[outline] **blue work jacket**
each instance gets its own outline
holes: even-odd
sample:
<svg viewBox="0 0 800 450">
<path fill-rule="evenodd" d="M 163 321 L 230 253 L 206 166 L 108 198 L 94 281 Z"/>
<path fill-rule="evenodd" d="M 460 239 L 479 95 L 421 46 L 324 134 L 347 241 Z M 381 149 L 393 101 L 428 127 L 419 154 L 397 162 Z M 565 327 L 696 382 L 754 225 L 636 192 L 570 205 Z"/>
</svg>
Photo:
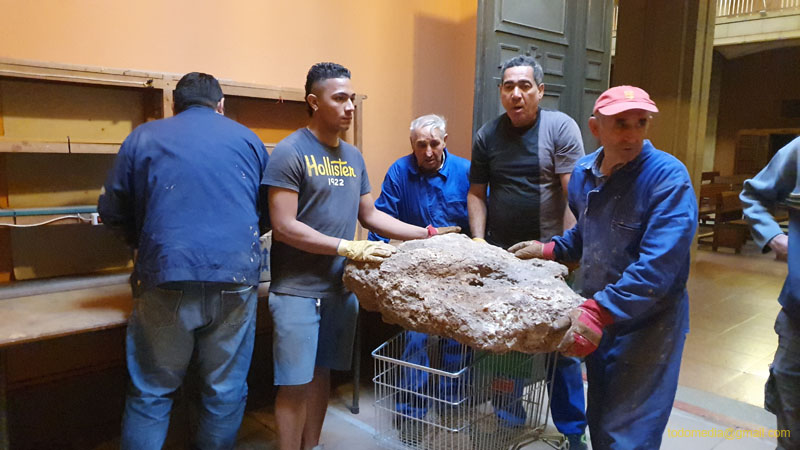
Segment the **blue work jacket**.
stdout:
<svg viewBox="0 0 800 450">
<path fill-rule="evenodd" d="M 784 232 L 770 213 L 770 209 L 779 204 L 785 205 L 789 212 L 789 237 L 788 274 L 778 300 L 785 312 L 795 321 L 800 320 L 800 174 L 800 138 L 796 138 L 778 151 L 766 167 L 753 178 L 745 181 L 740 198 L 744 205 L 744 215 L 752 227 L 752 234 L 755 242 L 765 252 L 770 250 L 768 244 L 777 235 Z"/>
<path fill-rule="evenodd" d="M 435 227 L 452 226 L 460 226 L 463 232 L 469 232 L 467 205 L 467 193 L 469 189 L 469 161 L 450 153 L 444 149 L 445 159 L 443 166 L 438 172 L 431 174 L 420 173 L 413 153 L 398 159 L 388 170 L 382 185 L 381 193 L 375 204 L 376 208 L 406 223 L 424 227 L 430 224 Z M 370 231 L 369 240 L 388 240 Z"/>
<path fill-rule="evenodd" d="M 134 289 L 147 289 L 169 281 L 196 281 L 236 283 L 246 285 L 258 285 L 261 257 L 259 243 L 259 187 L 269 156 L 259 138 L 245 127 L 203 106 L 193 106 L 173 117 L 139 125 L 123 142 L 98 202 L 98 211 L 104 224 L 120 232 L 131 247 L 138 250 L 131 281 Z"/>
<path fill-rule="evenodd" d="M 649 325 L 669 333 L 668 329 L 684 333 L 688 331 L 688 298 L 686 287 L 690 265 L 690 251 L 698 221 L 696 197 L 686 168 L 678 159 L 653 147 L 649 140 L 645 140 L 641 153 L 602 182 L 598 175 L 603 148 L 580 159 L 572 173 L 568 188 L 569 205 L 577 220 L 577 225 L 560 236 L 554 237 L 556 259 L 565 262 L 580 261 L 582 270 L 581 290 L 583 295 L 594 299 L 612 314 L 615 323 L 608 329 L 613 334 L 624 334 Z"/>
</svg>

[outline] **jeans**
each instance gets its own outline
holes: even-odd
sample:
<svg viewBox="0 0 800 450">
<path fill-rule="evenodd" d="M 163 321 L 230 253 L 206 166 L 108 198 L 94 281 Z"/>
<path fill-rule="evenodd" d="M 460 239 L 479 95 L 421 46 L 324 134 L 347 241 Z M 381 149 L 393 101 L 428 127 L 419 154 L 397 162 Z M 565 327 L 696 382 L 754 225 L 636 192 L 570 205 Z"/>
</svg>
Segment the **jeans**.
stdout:
<svg viewBox="0 0 800 450">
<path fill-rule="evenodd" d="M 134 302 L 134 309 L 127 327 L 126 353 L 130 382 L 122 424 L 121 448 L 134 450 L 161 449 L 167 434 L 174 393 L 181 386 L 190 364 L 200 385 L 200 398 L 197 404 L 198 428 L 193 438 L 193 447 L 200 449 L 232 449 L 242 420 L 247 396 L 246 379 L 250 364 L 254 342 L 257 293 L 255 287 L 228 283 L 196 282 L 173 282 L 145 290 Z"/>
<path fill-rule="evenodd" d="M 775 325 L 775 330 L 779 337 L 779 345 L 770 368 L 770 375 L 765 387 L 765 408 L 777 416 L 777 430 L 789 430 L 789 436 L 779 436 L 777 440 L 779 450 L 800 448 L 800 324 L 793 320 L 782 310 L 778 315 Z"/>
</svg>

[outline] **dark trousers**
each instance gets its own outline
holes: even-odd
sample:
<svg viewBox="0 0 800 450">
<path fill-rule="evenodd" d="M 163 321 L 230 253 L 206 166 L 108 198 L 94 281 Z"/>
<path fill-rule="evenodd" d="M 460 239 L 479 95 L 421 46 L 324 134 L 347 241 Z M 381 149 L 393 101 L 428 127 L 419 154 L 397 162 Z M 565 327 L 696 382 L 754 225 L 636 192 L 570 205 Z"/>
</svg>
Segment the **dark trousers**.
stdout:
<svg viewBox="0 0 800 450">
<path fill-rule="evenodd" d="M 765 408 L 777 416 L 777 427 L 780 433 L 778 437 L 778 449 L 800 449 L 800 323 L 793 320 L 782 310 L 777 317 L 774 329 L 779 337 L 779 344 L 773 362 L 770 367 L 770 375 L 765 387 Z M 788 436 L 784 436 L 784 430 L 788 430 Z"/>
</svg>

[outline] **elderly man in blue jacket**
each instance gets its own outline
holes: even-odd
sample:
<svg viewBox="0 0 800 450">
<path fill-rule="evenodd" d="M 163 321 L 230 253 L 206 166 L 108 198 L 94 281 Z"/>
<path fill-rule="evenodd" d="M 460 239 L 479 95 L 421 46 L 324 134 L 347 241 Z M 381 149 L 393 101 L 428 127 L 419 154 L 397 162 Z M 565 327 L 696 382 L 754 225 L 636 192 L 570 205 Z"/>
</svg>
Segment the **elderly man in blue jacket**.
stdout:
<svg viewBox="0 0 800 450">
<path fill-rule="evenodd" d="M 166 438 L 173 395 L 181 385 L 190 365 L 201 382 L 197 429 L 191 445 L 199 449 L 233 449 L 248 395 L 246 380 L 253 349 L 260 260 L 259 225 L 264 198 L 258 192 L 269 157 L 260 139 L 245 127 L 223 116 L 224 98 L 218 81 L 211 75 L 194 72 L 181 77 L 174 92 L 174 117 L 141 124 L 124 140 L 97 204 L 103 223 L 119 232 L 138 253 L 131 278 L 135 306 L 127 327 L 126 354 L 130 383 L 124 414 L 121 441 L 122 449 L 161 449 Z"/>
<path fill-rule="evenodd" d="M 779 337 L 779 343 L 765 388 L 765 408 L 777 416 L 778 430 L 788 430 L 788 435 L 778 436 L 778 449 L 800 449 L 800 249 L 800 172 L 800 138 L 796 138 L 778 151 L 766 167 L 753 178 L 745 181 L 740 198 L 745 207 L 744 214 L 751 226 L 754 240 L 765 253 L 773 249 L 777 259 L 788 262 L 788 274 L 778 300 L 782 308 L 777 317 L 774 328 Z M 789 234 L 785 234 L 769 211 L 779 203 L 785 204 L 789 211 Z"/>
<path fill-rule="evenodd" d="M 445 118 L 434 114 L 419 117 L 412 121 L 410 127 L 410 140 L 412 153 L 396 160 L 389 169 L 382 185 L 381 194 L 374 204 L 376 208 L 404 222 L 420 226 L 431 224 L 435 227 L 459 226 L 463 230 L 469 229 L 466 199 L 469 186 L 468 176 L 470 165 L 468 160 L 449 153 L 446 147 L 447 135 Z M 426 349 L 429 335 L 408 330 L 405 335 L 404 361 L 430 367 L 429 355 Z M 453 339 L 443 339 L 441 353 L 442 365 L 438 369 L 457 372 L 471 354 L 464 353 L 460 344 Z M 431 403 L 425 395 L 407 395 L 397 401 L 396 409 L 399 414 L 421 420 L 427 413 Z M 428 392 L 428 374 L 419 370 L 404 368 L 403 381 L 405 388 L 418 393 Z M 441 377 L 437 398 L 453 403 L 458 402 L 459 387 L 453 378 Z M 369 240 L 388 240 L 370 231 Z M 398 426 L 412 426 L 415 422 L 411 420 L 400 421 Z M 423 439 L 404 429 L 409 440 Z"/>
<path fill-rule="evenodd" d="M 605 91 L 596 101 L 589 127 L 602 146 L 578 161 L 569 183 L 569 204 L 577 219 L 577 225 L 546 245 L 536 241 L 521 242 L 508 249 L 522 259 L 535 257 L 566 262 L 580 262 L 582 267 L 581 294 L 590 299 L 569 313 L 562 324 L 567 330 L 558 348 L 563 354 L 586 357 L 588 388 L 587 416 L 593 449 L 658 449 L 669 417 L 677 388 L 681 356 L 688 327 L 688 296 L 686 288 L 690 263 L 690 249 L 697 224 L 697 203 L 686 167 L 674 157 L 657 149 L 645 138 L 656 106 L 644 90 L 630 86 L 618 86 Z"/>
</svg>

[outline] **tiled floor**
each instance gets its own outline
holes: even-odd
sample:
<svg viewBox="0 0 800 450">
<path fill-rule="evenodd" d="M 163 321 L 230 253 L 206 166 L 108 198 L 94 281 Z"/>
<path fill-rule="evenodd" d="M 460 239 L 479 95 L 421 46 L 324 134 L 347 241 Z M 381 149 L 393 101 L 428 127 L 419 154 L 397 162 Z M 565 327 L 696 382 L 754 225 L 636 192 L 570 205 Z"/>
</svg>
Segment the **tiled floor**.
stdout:
<svg viewBox="0 0 800 450">
<path fill-rule="evenodd" d="M 775 441 L 767 438 L 747 437 L 736 439 L 736 435 L 709 437 L 682 437 L 678 433 L 704 430 L 705 431 L 723 433 L 727 430 L 748 429 L 761 427 L 774 428 L 774 424 L 766 423 L 745 423 L 728 417 L 707 416 L 696 408 L 686 407 L 689 411 L 676 407 L 671 415 L 661 448 L 665 450 L 766 450 L 775 448 Z M 373 437 L 375 424 L 372 389 L 366 384 L 362 390 L 361 410 L 358 415 L 351 414 L 345 405 L 349 404 L 352 385 L 344 385 L 335 392 L 331 401 L 323 430 L 322 441 L 326 450 L 364 450 L 380 448 Z M 248 412 L 243 423 L 237 449 L 242 450 L 277 450 L 274 417 L 269 409 Z M 732 403 L 702 395 L 704 405 L 717 403 L 717 406 L 730 410 Z M 522 447 L 526 450 L 541 450 L 554 448 L 541 440 Z M 746 404 L 741 414 L 751 417 L 756 408 Z M 546 432 L 551 434 L 555 431 L 551 425 Z M 689 393 L 690 397 L 697 398 L 696 393 Z"/>
<path fill-rule="evenodd" d="M 777 337 L 773 330 L 773 325 L 780 308 L 777 301 L 787 270 L 786 263 L 775 261 L 773 253 L 763 254 L 749 241 L 740 255 L 699 249 L 694 256 L 689 282 L 690 310 L 690 332 L 686 342 L 681 369 L 680 384 L 758 406 L 763 406 L 763 387 L 768 375 L 768 368 L 777 347 Z"/>
</svg>

